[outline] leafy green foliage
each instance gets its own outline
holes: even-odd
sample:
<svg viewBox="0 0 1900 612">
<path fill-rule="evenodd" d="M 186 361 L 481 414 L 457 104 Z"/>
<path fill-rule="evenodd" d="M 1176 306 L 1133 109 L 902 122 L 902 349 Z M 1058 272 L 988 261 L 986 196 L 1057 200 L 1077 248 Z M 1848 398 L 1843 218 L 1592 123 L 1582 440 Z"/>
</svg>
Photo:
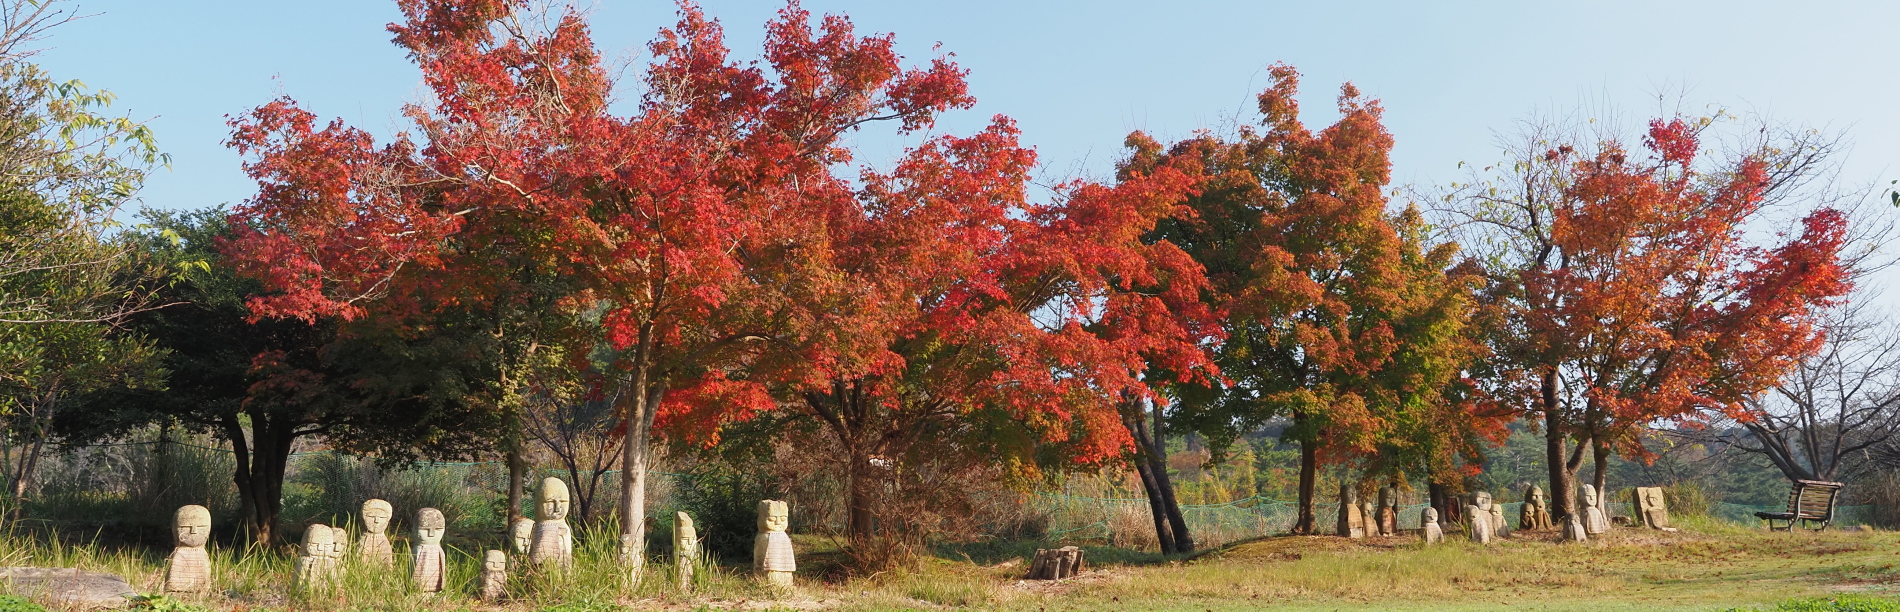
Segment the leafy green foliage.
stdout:
<svg viewBox="0 0 1900 612">
<path fill-rule="evenodd" d="M 24 597 L 13 595 L 0 595 L 0 612 L 45 612 L 46 608 Z"/>
</svg>

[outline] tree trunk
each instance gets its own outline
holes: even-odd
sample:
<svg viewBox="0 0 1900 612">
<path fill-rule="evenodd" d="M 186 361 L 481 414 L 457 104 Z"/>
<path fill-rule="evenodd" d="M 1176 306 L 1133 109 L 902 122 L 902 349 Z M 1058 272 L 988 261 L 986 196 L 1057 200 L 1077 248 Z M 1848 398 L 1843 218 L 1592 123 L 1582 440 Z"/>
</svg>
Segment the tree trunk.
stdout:
<svg viewBox="0 0 1900 612">
<path fill-rule="evenodd" d="M 1137 456 L 1133 462 L 1139 475 L 1150 506 L 1160 550 L 1164 554 L 1174 554 L 1177 550 L 1169 525 L 1168 514 L 1162 502 L 1160 493 L 1148 462 L 1145 458 Z"/>
<path fill-rule="evenodd" d="M 1546 457 L 1554 522 L 1561 523 L 1571 516 L 1579 516 L 1576 501 L 1574 481 L 1565 466 L 1566 456 L 1565 440 L 1567 435 L 1562 426 L 1562 415 L 1557 394 L 1557 375 L 1554 369 L 1549 369 L 1542 376 L 1539 401 L 1545 418 Z"/>
<path fill-rule="evenodd" d="M 508 470 L 507 511 L 503 513 L 503 534 L 511 533 L 513 521 L 522 516 L 521 512 L 526 480 L 528 476 L 526 463 L 522 451 L 522 441 L 518 431 L 519 426 L 518 419 L 515 426 L 518 432 L 511 434 L 506 456 Z"/>
<path fill-rule="evenodd" d="M 1317 491 L 1317 458 L 1318 442 L 1311 437 L 1307 437 L 1300 440 L 1301 447 L 1297 519 L 1293 529 L 1294 534 L 1311 535 L 1317 534 L 1317 521 L 1314 509 Z M 1296 421 L 1304 418 L 1296 414 Z"/>
<path fill-rule="evenodd" d="M 1146 420 L 1138 417 L 1135 421 L 1137 425 L 1137 442 L 1147 447 L 1151 471 L 1171 528 L 1177 553 L 1191 552 L 1196 548 L 1177 501 L 1165 461 L 1159 451 L 1165 451 L 1159 445 L 1159 438 L 1152 436 L 1148 430 Z M 1155 410 L 1157 421 L 1160 417 L 1158 405 Z"/>
<path fill-rule="evenodd" d="M 636 357 L 630 396 L 634 402 L 626 413 L 627 435 L 623 445 L 621 508 L 621 562 L 626 565 L 633 580 L 638 580 L 644 566 L 646 500 L 645 491 L 646 477 L 650 464 L 650 430 L 663 394 L 663 387 L 651 384 L 650 375 L 650 361 L 646 352 L 650 350 L 651 329 L 642 328 L 641 354 Z"/>
<path fill-rule="evenodd" d="M 282 510 L 282 487 L 292 446 L 297 436 L 295 424 L 277 423 L 263 413 L 252 413 L 249 437 L 235 418 L 226 420 L 224 428 L 227 439 L 232 442 L 236 461 L 234 480 L 239 493 L 239 517 L 241 529 L 248 535 L 250 544 L 268 546 L 279 539 L 278 524 Z"/>
<path fill-rule="evenodd" d="M 846 517 L 848 538 L 852 545 L 860 550 L 867 550 L 875 535 L 875 520 L 872 505 L 873 492 L 871 488 L 875 481 L 869 473 L 874 468 L 870 463 L 870 458 L 860 444 L 851 443 L 847 448 Z"/>
<path fill-rule="evenodd" d="M 1607 475 L 1611 450 L 1601 435 L 1593 435 L 1592 439 L 1594 472 L 1592 481 L 1600 496 L 1608 496 Z"/>
<path fill-rule="evenodd" d="M 1428 482 L 1428 489 L 1429 505 L 1438 512 L 1440 524 L 1456 523 L 1462 520 L 1462 506 L 1454 493 L 1445 485 L 1435 482 Z"/>
<path fill-rule="evenodd" d="M 1130 458 L 1140 478 L 1151 512 L 1160 551 L 1164 554 L 1173 554 L 1178 550 L 1169 524 L 1169 515 L 1166 508 L 1148 456 L 1155 450 L 1142 434 L 1144 430 L 1140 422 L 1146 416 L 1141 413 L 1141 404 L 1136 401 L 1126 401 L 1122 407 L 1121 414 L 1123 423 L 1131 438 L 1136 441 L 1136 453 Z"/>
</svg>

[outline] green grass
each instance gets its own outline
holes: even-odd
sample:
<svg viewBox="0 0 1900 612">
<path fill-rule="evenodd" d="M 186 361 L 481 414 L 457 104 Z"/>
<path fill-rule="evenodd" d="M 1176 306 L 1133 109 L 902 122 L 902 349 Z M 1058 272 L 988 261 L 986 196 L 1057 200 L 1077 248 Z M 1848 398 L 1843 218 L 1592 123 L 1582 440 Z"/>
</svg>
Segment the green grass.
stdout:
<svg viewBox="0 0 1900 612">
<path fill-rule="evenodd" d="M 1019 580 L 1034 549 L 1058 543 L 1018 542 L 939 547 L 933 556 L 908 566 L 865 576 L 850 576 L 836 566 L 840 555 L 831 539 L 801 536 L 800 587 L 784 593 L 754 583 L 740 566 L 703 565 L 688 592 L 680 590 L 671 564 L 653 562 L 636 585 L 616 563 L 611 527 L 581 532 L 575 566 L 567 572 L 516 571 L 509 600 L 497 606 L 475 601 L 480 544 L 449 548 L 449 590 L 433 597 L 410 592 L 404 562 L 390 569 L 346 561 L 334 588 L 300 591 L 293 588 L 291 547 L 240 552 L 214 547 L 214 588 L 206 593 L 144 599 L 134 609 L 153 611 L 238 610 L 496 610 L 586 612 L 632 609 L 763 609 L 918 610 L 1176 610 L 1180 611 L 1381 609 L 1392 610 L 1868 611 L 1900 611 L 1888 597 L 1900 588 L 1900 534 L 1880 531 L 1775 533 L 1684 516 L 1678 534 L 1625 528 L 1582 545 L 1557 543 L 1553 534 L 1522 534 L 1486 548 L 1453 538 L 1442 546 L 1424 547 L 1411 538 L 1274 537 L 1242 542 L 1188 558 L 1101 547 L 1086 548 L 1094 571 L 1061 583 Z M 144 593 L 157 589 L 163 574 L 163 551 L 111 546 L 73 534 L 11 532 L 0 535 L 0 564 L 75 567 L 118 573 Z"/>
</svg>

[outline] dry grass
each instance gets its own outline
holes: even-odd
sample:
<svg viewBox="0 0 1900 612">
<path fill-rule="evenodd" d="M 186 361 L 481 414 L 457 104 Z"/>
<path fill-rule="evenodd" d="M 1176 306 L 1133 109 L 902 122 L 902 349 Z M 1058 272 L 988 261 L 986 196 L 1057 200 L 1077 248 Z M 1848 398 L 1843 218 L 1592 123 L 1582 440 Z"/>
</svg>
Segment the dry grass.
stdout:
<svg viewBox="0 0 1900 612">
<path fill-rule="evenodd" d="M 218 552 L 217 591 L 182 602 L 222 610 L 559 610 L 565 612 L 624 609 L 709 610 L 810 609 L 871 610 L 1248 610 L 1271 606 L 1276 609 L 1507 610 L 1713 610 L 1767 607 L 1786 600 L 1851 592 L 1880 595 L 1900 587 L 1900 534 L 1889 532 L 1773 533 L 1689 518 L 1676 534 L 1625 528 L 1582 546 L 1556 542 L 1555 534 L 1522 534 L 1486 548 L 1457 539 L 1429 548 L 1408 537 L 1349 540 L 1332 537 L 1275 537 L 1237 544 L 1188 560 L 1094 548 L 1095 570 L 1061 583 L 1019 581 L 1029 544 L 998 548 L 989 555 L 926 560 L 899 570 L 825 583 L 822 562 L 837 551 L 809 550 L 797 591 L 778 592 L 759 586 L 732 568 L 702 568 L 693 593 L 678 592 L 669 566 L 655 564 L 638 586 L 629 587 L 604 537 L 585 537 L 573 573 L 523 577 L 513 584 L 517 599 L 494 607 L 471 600 L 477 563 L 471 551 L 451 551 L 451 592 L 429 598 L 407 592 L 405 571 L 348 565 L 340 589 L 297 595 L 290 591 L 291 558 L 279 552 Z M 0 540 L 0 562 L 10 565 L 53 565 L 113 571 L 148 591 L 159 583 L 163 561 L 152 553 L 106 551 L 96 544 L 54 544 L 43 538 L 14 537 Z M 826 547 L 822 539 L 800 538 L 801 548 Z"/>
</svg>

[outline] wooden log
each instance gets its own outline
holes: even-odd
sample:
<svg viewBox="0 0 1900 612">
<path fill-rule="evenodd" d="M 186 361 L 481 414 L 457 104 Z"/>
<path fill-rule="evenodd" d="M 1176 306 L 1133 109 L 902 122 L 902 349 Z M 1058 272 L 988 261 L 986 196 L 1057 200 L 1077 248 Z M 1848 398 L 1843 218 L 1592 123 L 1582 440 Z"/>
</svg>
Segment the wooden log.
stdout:
<svg viewBox="0 0 1900 612">
<path fill-rule="evenodd" d="M 1038 549 L 1032 561 L 1027 579 L 1036 580 L 1058 580 L 1071 577 L 1086 570 L 1084 551 L 1073 545 L 1057 549 Z"/>
</svg>

